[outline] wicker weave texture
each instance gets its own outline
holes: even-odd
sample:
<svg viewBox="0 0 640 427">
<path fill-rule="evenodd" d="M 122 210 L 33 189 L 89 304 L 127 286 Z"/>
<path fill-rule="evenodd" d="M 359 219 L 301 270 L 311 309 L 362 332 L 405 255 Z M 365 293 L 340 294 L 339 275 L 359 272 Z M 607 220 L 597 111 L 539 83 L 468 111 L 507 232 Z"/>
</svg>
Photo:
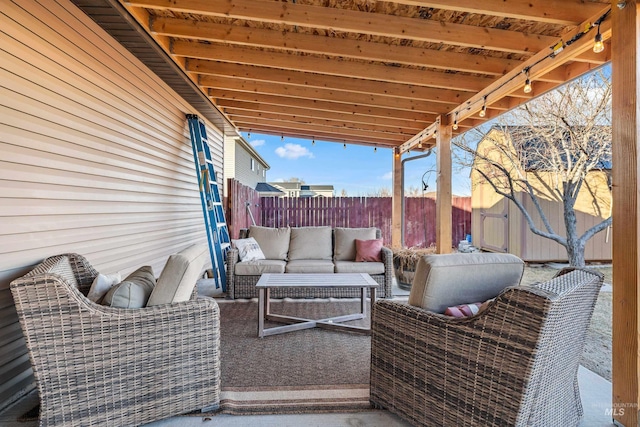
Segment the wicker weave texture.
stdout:
<svg viewBox="0 0 640 427">
<path fill-rule="evenodd" d="M 31 272 L 10 284 L 29 353 L 41 401 L 40 426 L 120 426 L 139 425 L 178 414 L 218 405 L 220 389 L 219 309 L 214 300 L 207 298 L 140 309 L 115 309 L 94 304 L 61 276 L 47 272 L 63 255 L 49 258 Z M 97 273 L 84 258 L 76 254 L 67 254 L 80 288 L 87 288 Z"/>
<path fill-rule="evenodd" d="M 393 301 L 379 301 L 375 306 L 372 325 L 371 403 L 386 408 L 415 425 L 428 426 L 527 426 L 578 425 L 583 412 L 577 387 L 577 372 L 587 330 L 603 276 L 584 270 L 575 270 L 537 286 L 510 288 L 497 297 L 485 311 L 475 317 L 456 319 Z"/>
</svg>

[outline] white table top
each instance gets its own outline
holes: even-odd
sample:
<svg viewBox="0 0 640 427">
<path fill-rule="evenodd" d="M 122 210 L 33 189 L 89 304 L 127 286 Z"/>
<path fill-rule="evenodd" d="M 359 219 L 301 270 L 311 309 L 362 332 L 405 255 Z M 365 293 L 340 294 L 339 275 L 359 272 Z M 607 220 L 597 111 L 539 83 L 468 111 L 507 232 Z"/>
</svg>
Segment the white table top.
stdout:
<svg viewBox="0 0 640 427">
<path fill-rule="evenodd" d="M 262 274 L 255 288 L 287 287 L 296 288 L 312 287 L 319 288 L 350 288 L 357 287 L 374 288 L 380 285 L 366 273 L 279 273 L 275 274 L 271 273 Z"/>
</svg>

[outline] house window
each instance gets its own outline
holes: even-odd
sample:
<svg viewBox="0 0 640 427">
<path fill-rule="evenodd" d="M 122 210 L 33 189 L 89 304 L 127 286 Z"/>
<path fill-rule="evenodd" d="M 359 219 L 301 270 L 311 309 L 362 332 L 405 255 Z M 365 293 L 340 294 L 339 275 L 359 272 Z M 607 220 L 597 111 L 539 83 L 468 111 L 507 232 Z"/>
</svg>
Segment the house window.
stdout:
<svg viewBox="0 0 640 427">
<path fill-rule="evenodd" d="M 253 158 L 250 159 L 251 171 L 255 171 L 255 162 Z"/>
</svg>

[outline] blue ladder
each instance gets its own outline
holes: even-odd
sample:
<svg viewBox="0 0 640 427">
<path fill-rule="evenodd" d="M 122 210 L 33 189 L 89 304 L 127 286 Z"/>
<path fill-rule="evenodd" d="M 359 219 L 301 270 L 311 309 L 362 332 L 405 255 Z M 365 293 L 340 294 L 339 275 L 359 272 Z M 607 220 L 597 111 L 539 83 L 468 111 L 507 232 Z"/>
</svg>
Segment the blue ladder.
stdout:
<svg viewBox="0 0 640 427">
<path fill-rule="evenodd" d="M 221 288 L 226 292 L 226 255 L 230 247 L 230 237 L 225 218 L 224 209 L 221 201 L 220 194 L 207 137 L 205 124 L 197 115 L 189 114 L 187 116 L 200 194 L 208 243 L 216 289 Z"/>
</svg>

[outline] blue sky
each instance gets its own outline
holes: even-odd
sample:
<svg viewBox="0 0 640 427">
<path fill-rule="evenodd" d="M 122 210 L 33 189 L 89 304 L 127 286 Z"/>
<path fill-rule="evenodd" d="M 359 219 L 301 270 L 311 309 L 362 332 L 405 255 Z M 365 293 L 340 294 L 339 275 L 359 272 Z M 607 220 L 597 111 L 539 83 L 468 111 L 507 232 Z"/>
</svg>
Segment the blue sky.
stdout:
<svg viewBox="0 0 640 427">
<path fill-rule="evenodd" d="M 309 140 L 285 137 L 257 134 L 252 132 L 250 137 L 245 133 L 241 134 L 272 167 L 266 174 L 269 182 L 287 180 L 293 177 L 301 178 L 308 184 L 320 184 L 333 185 L 336 195 L 340 195 L 342 190 L 346 190 L 349 196 L 362 196 L 374 193 L 381 188 L 392 189 L 392 149 L 378 148 L 375 153 L 373 147 L 347 144 L 346 150 L 343 144 L 316 140 L 315 145 Z M 421 189 L 423 175 L 429 191 L 436 191 L 435 157 L 433 153 L 429 158 L 406 162 L 405 179 L 405 189 L 412 187 Z M 468 172 L 454 176 L 454 195 L 470 195 L 470 186 L 468 182 Z M 415 152 L 411 155 L 403 155 L 403 159 L 423 153 Z"/>
</svg>

